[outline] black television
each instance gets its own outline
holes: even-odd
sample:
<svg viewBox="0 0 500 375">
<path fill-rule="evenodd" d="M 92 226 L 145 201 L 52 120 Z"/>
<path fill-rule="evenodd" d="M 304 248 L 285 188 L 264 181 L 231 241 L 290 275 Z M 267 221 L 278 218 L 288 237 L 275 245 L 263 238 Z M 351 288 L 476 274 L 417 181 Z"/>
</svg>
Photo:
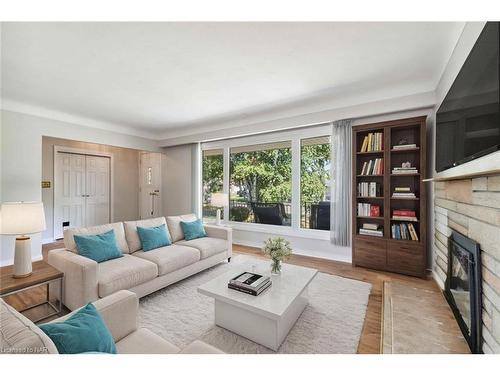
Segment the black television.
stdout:
<svg viewBox="0 0 500 375">
<path fill-rule="evenodd" d="M 440 106 L 436 114 L 436 171 L 442 171 L 467 162 L 500 149 L 500 57 L 500 22 L 487 22 L 454 82 Z"/>
</svg>

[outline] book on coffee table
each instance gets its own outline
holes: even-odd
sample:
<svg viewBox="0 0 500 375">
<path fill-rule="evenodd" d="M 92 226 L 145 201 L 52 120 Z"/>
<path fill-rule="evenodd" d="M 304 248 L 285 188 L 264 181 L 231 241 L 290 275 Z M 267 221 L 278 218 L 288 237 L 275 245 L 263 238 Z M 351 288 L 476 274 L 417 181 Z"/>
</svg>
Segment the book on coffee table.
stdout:
<svg viewBox="0 0 500 375">
<path fill-rule="evenodd" d="M 258 295 L 271 286 L 271 281 L 269 277 L 254 273 L 248 272 L 243 272 L 230 280 L 227 286 L 231 289 L 237 290 L 245 293 L 254 295 Z"/>
</svg>

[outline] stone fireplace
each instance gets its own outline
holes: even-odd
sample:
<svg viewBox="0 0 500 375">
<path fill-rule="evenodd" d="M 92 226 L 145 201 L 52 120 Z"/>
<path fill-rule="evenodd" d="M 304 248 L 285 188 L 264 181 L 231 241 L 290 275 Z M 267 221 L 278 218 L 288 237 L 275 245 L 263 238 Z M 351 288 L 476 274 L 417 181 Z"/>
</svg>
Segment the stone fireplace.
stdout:
<svg viewBox="0 0 500 375">
<path fill-rule="evenodd" d="M 457 272 L 455 276 L 455 286 L 459 290 L 464 289 L 466 278 L 461 268 L 469 267 L 465 264 L 465 254 L 459 252 L 454 265 L 449 263 L 450 240 L 454 232 L 475 242 L 478 246 L 480 274 L 481 281 L 477 289 L 481 291 L 482 306 L 479 310 L 481 326 L 480 351 L 487 353 L 500 353 L 500 175 L 494 176 L 435 182 L 434 187 L 434 211 L 435 217 L 432 266 L 433 274 L 440 287 L 444 290 L 449 266 Z M 462 303 L 461 309 L 467 321 L 467 312 Z M 461 298 L 456 293 L 457 301 Z"/>
</svg>

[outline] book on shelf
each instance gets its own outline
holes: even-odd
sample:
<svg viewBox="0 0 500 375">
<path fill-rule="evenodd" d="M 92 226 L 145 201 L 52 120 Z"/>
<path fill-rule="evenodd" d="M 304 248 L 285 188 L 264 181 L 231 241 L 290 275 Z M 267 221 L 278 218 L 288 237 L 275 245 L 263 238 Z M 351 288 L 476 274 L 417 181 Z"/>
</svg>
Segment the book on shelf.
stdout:
<svg viewBox="0 0 500 375">
<path fill-rule="evenodd" d="M 381 230 L 372 230 L 360 228 L 359 230 L 359 234 L 368 235 L 368 236 L 383 237 L 383 231 Z"/>
<path fill-rule="evenodd" d="M 394 198 L 416 198 L 416 195 L 413 193 L 402 193 L 394 192 L 392 196 Z"/>
<path fill-rule="evenodd" d="M 417 145 L 414 143 L 410 144 L 398 145 L 394 145 L 392 149 L 395 150 L 399 150 L 412 149 L 417 148 Z"/>
<path fill-rule="evenodd" d="M 398 224 L 392 224 L 391 227 L 391 234 L 393 239 L 402 240 L 406 240 L 419 241 L 418 235 L 414 226 L 410 223 L 400 223 Z"/>
<path fill-rule="evenodd" d="M 380 217 L 380 206 L 376 205 L 373 205 L 369 203 L 358 203 L 358 216 L 367 217 Z"/>
<path fill-rule="evenodd" d="M 411 188 L 409 187 L 395 187 L 394 190 L 396 192 L 401 192 L 399 193 L 407 192 L 411 192 Z"/>
<path fill-rule="evenodd" d="M 380 228 L 380 226 L 378 224 L 374 223 L 363 223 L 362 225 L 362 229 L 371 230 L 379 230 Z"/>
<path fill-rule="evenodd" d="M 381 185 L 380 183 L 372 182 L 362 182 L 358 183 L 358 196 L 363 197 L 379 197 L 382 195 L 381 192 Z"/>
<path fill-rule="evenodd" d="M 383 133 L 379 132 L 374 132 L 376 133 L 369 133 L 364 137 L 360 152 L 382 151 L 383 149 Z"/>
<path fill-rule="evenodd" d="M 418 221 L 415 211 L 411 210 L 393 210 L 392 220 L 396 220 L 413 221 Z"/>
<path fill-rule="evenodd" d="M 383 159 L 381 158 L 377 158 L 372 160 L 366 161 L 363 163 L 360 175 L 379 175 L 383 174 Z"/>
<path fill-rule="evenodd" d="M 270 287 L 272 283 L 269 277 L 250 272 L 244 272 L 229 280 L 228 284 L 228 288 L 256 296 L 258 295 Z"/>
<path fill-rule="evenodd" d="M 414 174 L 418 173 L 418 172 L 417 168 L 412 166 L 413 167 L 394 167 L 393 166 L 391 174 Z"/>
</svg>

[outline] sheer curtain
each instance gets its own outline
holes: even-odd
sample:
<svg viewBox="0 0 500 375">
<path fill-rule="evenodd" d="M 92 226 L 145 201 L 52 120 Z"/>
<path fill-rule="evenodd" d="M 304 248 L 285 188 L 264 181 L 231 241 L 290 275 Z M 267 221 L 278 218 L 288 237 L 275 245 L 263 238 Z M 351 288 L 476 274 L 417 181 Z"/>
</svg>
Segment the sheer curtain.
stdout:
<svg viewBox="0 0 500 375">
<path fill-rule="evenodd" d="M 332 153 L 331 158 L 332 162 L 331 179 L 331 212 L 330 229 L 331 243 L 340 246 L 349 246 L 351 242 L 351 219 L 352 165 L 352 156 L 351 152 L 352 144 L 352 120 L 347 119 L 332 122 Z"/>
</svg>

